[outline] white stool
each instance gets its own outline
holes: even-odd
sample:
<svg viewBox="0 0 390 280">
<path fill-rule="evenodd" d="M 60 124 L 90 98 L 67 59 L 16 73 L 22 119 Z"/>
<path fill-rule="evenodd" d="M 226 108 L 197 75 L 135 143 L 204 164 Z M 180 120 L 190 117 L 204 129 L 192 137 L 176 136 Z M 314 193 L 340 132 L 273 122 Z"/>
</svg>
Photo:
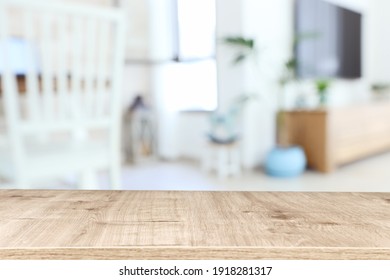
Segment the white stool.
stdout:
<svg viewBox="0 0 390 280">
<path fill-rule="evenodd" d="M 231 144 L 220 144 L 208 142 L 204 151 L 202 163 L 202 167 L 205 172 L 215 170 L 220 178 L 224 178 L 228 176 L 236 176 L 240 175 L 241 171 L 241 165 L 240 148 L 239 141 Z"/>
</svg>

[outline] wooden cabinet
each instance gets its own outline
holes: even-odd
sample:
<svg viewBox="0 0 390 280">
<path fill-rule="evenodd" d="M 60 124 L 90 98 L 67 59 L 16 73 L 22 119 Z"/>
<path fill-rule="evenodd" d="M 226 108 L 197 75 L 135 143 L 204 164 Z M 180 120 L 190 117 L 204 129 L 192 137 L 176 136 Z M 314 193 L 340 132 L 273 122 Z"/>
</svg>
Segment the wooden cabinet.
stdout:
<svg viewBox="0 0 390 280">
<path fill-rule="evenodd" d="M 301 145 L 305 150 L 308 160 L 309 167 L 324 172 L 330 172 L 338 166 L 358 160 L 368 156 L 383 152 L 390 150 L 390 101 L 380 101 L 370 103 L 340 108 L 317 110 L 308 110 L 286 111 L 285 120 L 287 139 L 287 144 L 292 144 Z"/>
</svg>

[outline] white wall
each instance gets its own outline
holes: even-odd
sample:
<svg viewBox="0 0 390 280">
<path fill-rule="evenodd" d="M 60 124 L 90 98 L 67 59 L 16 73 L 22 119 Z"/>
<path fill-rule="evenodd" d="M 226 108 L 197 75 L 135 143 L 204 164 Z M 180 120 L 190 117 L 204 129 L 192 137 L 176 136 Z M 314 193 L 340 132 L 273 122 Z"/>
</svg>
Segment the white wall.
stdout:
<svg viewBox="0 0 390 280">
<path fill-rule="evenodd" d="M 126 49 L 126 55 L 127 59 L 136 60 L 145 60 L 149 58 L 150 46 L 150 40 L 149 36 L 150 22 L 151 15 L 150 14 L 150 1 L 130 0 L 117 0 L 120 6 L 124 10 L 127 20 L 127 36 L 126 40 L 127 44 Z"/>
<path fill-rule="evenodd" d="M 370 0 L 368 6 L 367 22 L 368 34 L 368 41 L 367 48 L 369 49 L 368 53 L 367 70 L 367 74 L 371 82 L 390 82 L 390 36 L 388 36 L 388 28 L 390 25 L 390 1 L 386 0 Z"/>
</svg>

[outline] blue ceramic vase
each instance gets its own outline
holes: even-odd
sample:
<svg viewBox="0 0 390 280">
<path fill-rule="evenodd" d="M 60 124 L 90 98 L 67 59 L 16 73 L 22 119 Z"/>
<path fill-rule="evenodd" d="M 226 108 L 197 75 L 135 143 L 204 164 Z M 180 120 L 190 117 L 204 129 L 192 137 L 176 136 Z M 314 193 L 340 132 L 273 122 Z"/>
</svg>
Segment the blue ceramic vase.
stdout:
<svg viewBox="0 0 390 280">
<path fill-rule="evenodd" d="M 292 147 L 274 147 L 268 155 L 266 159 L 265 166 L 266 173 L 274 177 L 294 177 L 298 176 L 302 174 L 306 168 L 307 160 L 304 152 L 302 148 L 298 146 L 294 146 Z"/>
</svg>

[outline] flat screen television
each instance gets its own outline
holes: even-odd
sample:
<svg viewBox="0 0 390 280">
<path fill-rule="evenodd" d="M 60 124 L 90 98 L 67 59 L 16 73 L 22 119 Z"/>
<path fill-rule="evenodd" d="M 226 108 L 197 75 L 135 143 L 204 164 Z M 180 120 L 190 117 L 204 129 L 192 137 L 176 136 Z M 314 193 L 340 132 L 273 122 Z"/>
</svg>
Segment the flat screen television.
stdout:
<svg viewBox="0 0 390 280">
<path fill-rule="evenodd" d="M 295 36 L 303 38 L 297 41 L 295 52 L 297 67 L 297 76 L 300 78 L 338 78 L 355 79 L 361 77 L 362 59 L 362 15 L 356 12 L 330 3 L 322 0 L 296 0 L 295 31 Z M 305 34 L 312 34 L 306 37 Z"/>
</svg>

